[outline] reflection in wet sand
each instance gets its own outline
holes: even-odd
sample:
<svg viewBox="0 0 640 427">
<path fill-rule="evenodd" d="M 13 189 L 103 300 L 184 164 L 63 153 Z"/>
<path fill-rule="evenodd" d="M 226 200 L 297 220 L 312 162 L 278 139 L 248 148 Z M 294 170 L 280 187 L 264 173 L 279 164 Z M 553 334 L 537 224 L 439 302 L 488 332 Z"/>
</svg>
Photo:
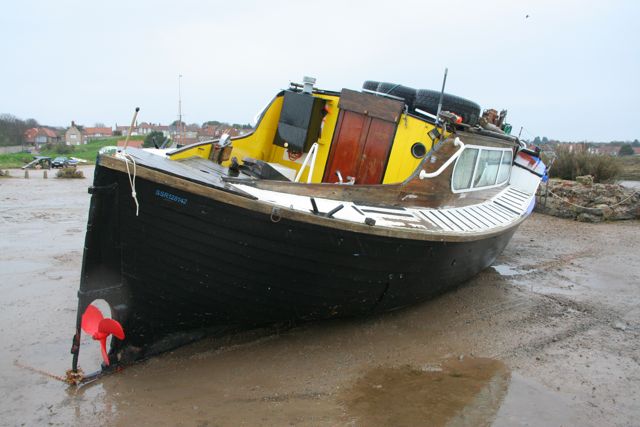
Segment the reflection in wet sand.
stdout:
<svg viewBox="0 0 640 427">
<path fill-rule="evenodd" d="M 358 425 L 377 426 L 412 426 L 419 425 L 442 426 L 477 426 L 490 425 L 506 393 L 510 376 L 508 369 L 502 362 L 486 358 L 451 359 L 441 364 L 441 369 L 431 367 L 419 369 L 410 366 L 396 367 L 378 367 L 370 370 L 343 393 L 342 399 L 348 410 L 348 416 L 356 418 Z"/>
</svg>

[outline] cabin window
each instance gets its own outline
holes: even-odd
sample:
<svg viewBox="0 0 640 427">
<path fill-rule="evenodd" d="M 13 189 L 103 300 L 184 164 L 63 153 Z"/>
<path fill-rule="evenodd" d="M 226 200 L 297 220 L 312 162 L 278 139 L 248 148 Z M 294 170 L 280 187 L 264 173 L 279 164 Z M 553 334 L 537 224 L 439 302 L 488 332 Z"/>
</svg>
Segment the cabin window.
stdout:
<svg viewBox="0 0 640 427">
<path fill-rule="evenodd" d="M 510 172 L 513 159 L 513 154 L 510 150 L 503 152 L 498 173 L 497 182 L 500 184 L 507 181 L 509 177 Z"/>
<path fill-rule="evenodd" d="M 509 178 L 513 153 L 511 149 L 506 149 L 487 147 L 466 146 L 455 165 L 452 178 L 452 190 L 456 192 L 469 191 L 497 186 L 506 182 Z"/>
<path fill-rule="evenodd" d="M 481 150 L 480 155 L 474 174 L 474 188 L 490 186 L 495 185 L 498 172 L 500 166 L 502 151 L 486 150 Z"/>
<path fill-rule="evenodd" d="M 466 189 L 470 188 L 477 156 L 479 150 L 472 148 L 466 148 L 462 153 L 456 163 L 454 170 L 452 182 L 453 182 L 453 189 L 456 190 Z"/>
</svg>

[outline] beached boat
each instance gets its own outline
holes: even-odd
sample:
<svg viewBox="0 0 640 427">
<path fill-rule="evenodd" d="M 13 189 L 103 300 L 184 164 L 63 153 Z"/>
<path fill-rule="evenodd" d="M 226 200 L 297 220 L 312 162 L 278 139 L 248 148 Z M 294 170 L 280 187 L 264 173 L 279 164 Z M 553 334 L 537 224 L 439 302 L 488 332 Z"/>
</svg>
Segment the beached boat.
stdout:
<svg viewBox="0 0 640 427">
<path fill-rule="evenodd" d="M 82 329 L 104 344 L 105 365 L 131 362 L 180 345 L 207 334 L 271 324 L 370 314 L 397 309 L 429 298 L 467 280 L 492 263 L 533 208 L 535 191 L 546 170 L 537 153 L 501 130 L 505 123 L 479 125 L 481 109 L 474 103 L 451 95 L 368 81 L 362 91 L 344 89 L 339 92 L 315 89 L 311 80 L 278 93 L 260 115 L 254 131 L 246 135 L 198 143 L 173 150 L 127 149 L 99 155 L 95 171 L 80 283 L 77 326 L 72 349 L 76 369 Z M 104 299 L 112 311 L 108 320 L 90 304 Z M 115 336 L 107 353 L 105 341 L 110 334 Z"/>
</svg>

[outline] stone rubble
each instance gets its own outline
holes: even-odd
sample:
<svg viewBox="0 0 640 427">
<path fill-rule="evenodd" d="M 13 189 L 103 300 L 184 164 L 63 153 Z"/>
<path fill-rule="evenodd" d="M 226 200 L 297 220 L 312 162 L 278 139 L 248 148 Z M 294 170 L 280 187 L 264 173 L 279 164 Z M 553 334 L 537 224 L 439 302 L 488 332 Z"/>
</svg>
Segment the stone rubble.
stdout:
<svg viewBox="0 0 640 427">
<path fill-rule="evenodd" d="M 577 177 L 575 181 L 556 179 L 550 179 L 548 183 L 542 183 L 538 190 L 535 211 L 562 218 L 571 218 L 583 222 L 597 222 L 619 220 L 640 219 L 640 192 L 636 192 L 616 184 L 607 184 L 593 183 L 593 177 L 587 176 Z M 550 192 L 560 197 L 554 197 Z"/>
</svg>

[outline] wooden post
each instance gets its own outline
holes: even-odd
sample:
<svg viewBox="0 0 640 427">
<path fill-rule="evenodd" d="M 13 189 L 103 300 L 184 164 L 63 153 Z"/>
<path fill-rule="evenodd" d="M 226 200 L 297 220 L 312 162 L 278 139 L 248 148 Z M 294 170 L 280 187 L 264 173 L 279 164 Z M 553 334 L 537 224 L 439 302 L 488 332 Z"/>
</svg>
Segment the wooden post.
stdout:
<svg viewBox="0 0 640 427">
<path fill-rule="evenodd" d="M 25 169 L 24 179 L 25 177 L 25 179 L 29 179 L 29 175 L 28 170 Z"/>
<path fill-rule="evenodd" d="M 548 196 L 549 179 L 548 178 L 545 187 L 545 195 L 543 207 L 545 210 L 546 208 Z"/>
<path fill-rule="evenodd" d="M 123 151 L 125 151 L 128 145 L 131 134 L 133 130 L 134 124 L 135 126 L 137 116 L 140 109 L 141 108 L 137 107 L 136 106 L 134 115 L 128 132 L 125 141 L 123 148 Z"/>
</svg>

